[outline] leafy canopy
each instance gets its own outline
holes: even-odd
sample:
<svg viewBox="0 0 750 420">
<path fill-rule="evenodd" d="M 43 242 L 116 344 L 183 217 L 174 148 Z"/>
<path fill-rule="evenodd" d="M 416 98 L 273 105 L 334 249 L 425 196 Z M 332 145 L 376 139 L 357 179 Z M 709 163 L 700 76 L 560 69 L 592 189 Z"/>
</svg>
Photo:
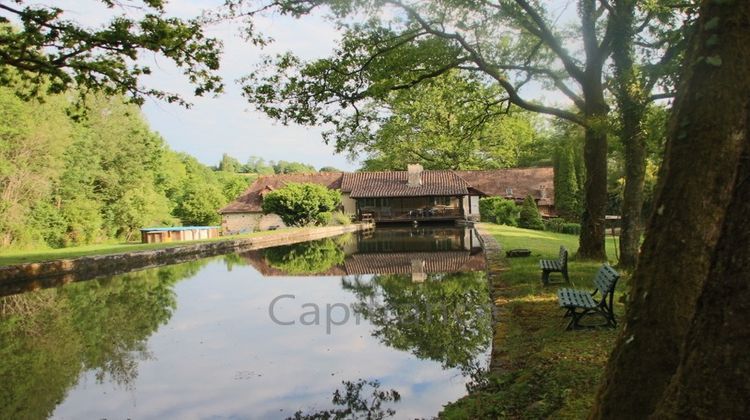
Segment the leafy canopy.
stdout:
<svg viewBox="0 0 750 420">
<path fill-rule="evenodd" d="M 218 74 L 221 41 L 205 36 L 201 22 L 197 19 L 187 20 L 166 16 L 164 0 L 137 0 L 125 3 L 111 0 L 92 0 L 90 6 L 105 6 L 111 13 L 111 19 L 106 24 L 94 29 L 74 20 L 62 8 L 36 3 L 30 6 L 27 0 L 0 3 L 0 70 L 0 86 L 8 86 L 17 73 L 26 84 L 17 92 L 26 97 L 35 96 L 45 90 L 49 93 L 59 93 L 73 88 L 100 91 L 108 95 L 125 95 L 140 105 L 149 96 L 184 105 L 189 105 L 180 95 L 156 88 L 142 85 L 138 79 L 151 73 L 151 68 L 137 61 L 141 54 L 150 53 L 166 58 L 182 69 L 188 81 L 195 86 L 194 94 L 198 96 L 208 93 L 218 93 L 224 88 Z"/>
<path fill-rule="evenodd" d="M 383 102 L 388 112 L 380 121 L 377 130 L 371 135 L 363 131 L 339 134 L 340 145 L 352 151 L 361 148 L 368 156 L 364 163 L 364 168 L 370 170 L 404 170 L 409 163 L 419 163 L 428 169 L 491 169 L 517 166 L 532 144 L 535 134 L 530 114 L 498 102 L 500 95 L 498 87 L 487 87 L 474 78 L 462 75 L 457 71 L 452 71 L 434 79 L 426 81 L 413 88 L 390 93 Z"/>
</svg>

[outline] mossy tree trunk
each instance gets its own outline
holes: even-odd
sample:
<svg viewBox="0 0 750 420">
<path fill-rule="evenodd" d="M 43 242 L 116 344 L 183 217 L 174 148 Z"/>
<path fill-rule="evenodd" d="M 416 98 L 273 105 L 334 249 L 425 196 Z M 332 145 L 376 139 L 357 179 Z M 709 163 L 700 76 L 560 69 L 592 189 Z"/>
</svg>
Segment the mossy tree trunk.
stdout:
<svg viewBox="0 0 750 420">
<path fill-rule="evenodd" d="M 719 243 L 715 250 L 712 264 L 682 351 L 678 369 L 656 411 L 656 418 L 711 418 L 719 416 L 728 419 L 746 418 L 750 410 L 750 359 L 748 351 L 750 344 L 750 270 L 750 217 L 750 140 L 746 131 L 746 145 L 732 200 L 726 215 Z"/>
<path fill-rule="evenodd" d="M 714 283 L 716 272 L 710 272 L 711 264 L 730 200 L 741 191 L 734 188 L 742 153 L 746 143 L 750 94 L 750 1 L 703 0 L 697 32 L 691 40 L 687 61 L 670 123 L 666 154 L 660 178 L 654 213 L 650 219 L 641 256 L 631 282 L 630 298 L 624 325 L 608 364 L 592 413 L 591 418 L 645 418 L 654 412 L 680 362 L 680 352 L 706 280 Z M 686 357 L 698 358 L 692 363 L 712 363 L 709 358 L 729 349 L 718 347 L 709 350 L 687 347 Z M 733 259 L 748 251 L 737 248 L 747 247 L 747 243 L 736 243 L 730 238 L 735 250 L 721 258 Z M 742 312 L 743 307 L 724 306 L 727 311 Z M 739 303 L 733 299 L 716 304 L 730 305 Z M 712 319 L 715 315 L 699 313 L 699 318 Z M 692 380 L 686 377 L 679 382 L 687 385 Z M 683 400 L 695 406 L 699 402 Z M 714 325 L 723 330 L 727 325 Z"/>
<path fill-rule="evenodd" d="M 582 227 L 579 242 L 578 256 L 585 259 L 606 260 L 605 243 L 605 218 L 607 198 L 607 116 L 609 109 L 604 97 L 604 87 L 602 81 L 602 63 L 610 53 L 601 49 L 598 43 L 596 33 L 596 20 L 597 12 L 595 2 L 588 0 L 580 2 L 579 6 L 581 15 L 583 43 L 588 59 L 585 70 L 585 78 L 581 83 L 585 100 L 584 113 L 586 123 L 584 149 L 584 161 L 586 172 L 586 179 L 584 189 L 584 210 L 582 216 Z"/>
<path fill-rule="evenodd" d="M 635 0 L 617 0 L 614 4 L 615 10 L 613 25 L 617 34 L 613 39 L 613 57 L 615 76 L 615 94 L 618 105 L 621 125 L 620 136 L 623 146 L 625 161 L 625 182 L 623 195 L 620 240 L 620 266 L 624 268 L 632 268 L 636 265 L 642 231 L 642 213 L 646 164 L 645 134 L 642 128 L 642 122 L 648 105 L 644 86 L 634 63 L 633 52 Z"/>
</svg>

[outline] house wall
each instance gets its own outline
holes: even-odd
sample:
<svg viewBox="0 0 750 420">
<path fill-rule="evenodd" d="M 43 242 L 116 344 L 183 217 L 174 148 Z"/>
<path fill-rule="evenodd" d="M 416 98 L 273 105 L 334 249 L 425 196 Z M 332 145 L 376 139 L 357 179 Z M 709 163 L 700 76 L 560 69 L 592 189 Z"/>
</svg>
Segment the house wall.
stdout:
<svg viewBox="0 0 750 420">
<path fill-rule="evenodd" d="M 279 215 L 271 213 L 272 214 L 267 214 L 262 216 L 259 221 L 258 226 L 258 230 L 268 230 L 272 228 L 276 228 L 287 227 Z"/>
<path fill-rule="evenodd" d="M 356 214 L 356 200 L 352 198 L 348 194 L 344 193 L 346 194 L 342 194 L 342 204 L 343 210 L 345 214 L 352 215 Z"/>
<path fill-rule="evenodd" d="M 229 214 L 223 214 L 221 223 L 222 229 L 222 234 L 226 235 L 229 234 L 234 234 L 253 231 L 258 229 L 258 227 L 262 214 L 260 213 L 231 213 Z"/>
<path fill-rule="evenodd" d="M 233 213 L 222 215 L 222 234 L 226 235 L 242 233 L 260 230 L 268 230 L 273 227 L 284 227 L 286 226 L 281 217 L 275 214 L 270 214 L 264 215 L 261 213 Z"/>
</svg>

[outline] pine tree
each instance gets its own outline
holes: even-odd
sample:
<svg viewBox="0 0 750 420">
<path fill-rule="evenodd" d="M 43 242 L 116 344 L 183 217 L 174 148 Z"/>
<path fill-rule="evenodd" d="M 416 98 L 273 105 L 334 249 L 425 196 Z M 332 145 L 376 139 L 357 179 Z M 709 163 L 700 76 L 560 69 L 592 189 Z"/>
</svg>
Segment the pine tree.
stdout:
<svg viewBox="0 0 750 420">
<path fill-rule="evenodd" d="M 565 144 L 557 148 L 555 160 L 555 205 L 560 216 L 570 221 L 579 222 L 581 207 L 579 198 L 580 194 L 577 178 L 577 171 L 574 153 L 570 144 Z"/>
<path fill-rule="evenodd" d="M 538 230 L 544 230 L 544 226 L 538 208 L 534 199 L 529 194 L 524 201 L 521 208 L 518 226 L 524 228 Z"/>
</svg>

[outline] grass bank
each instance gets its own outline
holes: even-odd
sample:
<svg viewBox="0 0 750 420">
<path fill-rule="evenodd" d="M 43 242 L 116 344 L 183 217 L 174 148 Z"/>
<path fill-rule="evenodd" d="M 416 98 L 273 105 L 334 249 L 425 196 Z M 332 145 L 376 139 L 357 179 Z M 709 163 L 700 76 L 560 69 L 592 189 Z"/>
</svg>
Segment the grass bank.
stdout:
<svg viewBox="0 0 750 420">
<path fill-rule="evenodd" d="M 304 229 L 302 228 L 284 228 L 272 231 L 260 231 L 237 235 L 223 236 L 216 238 L 194 241 L 180 241 L 176 242 L 144 244 L 139 242 L 130 242 L 108 243 L 53 249 L 9 250 L 0 252 L 0 266 L 4 266 L 36 262 L 75 258 L 89 256 L 107 255 L 148 250 L 153 250 L 170 248 L 194 244 L 256 237 L 283 232 Z"/>
<path fill-rule="evenodd" d="M 453 419 L 500 418 L 585 418 L 592 404 L 599 380 L 618 331 L 609 329 L 565 331 L 568 320 L 562 318 L 562 310 L 558 307 L 556 293 L 558 285 L 542 286 L 538 264 L 539 258 L 557 258 L 560 244 L 566 246 L 573 255 L 578 247 L 578 236 L 528 230 L 504 226 L 483 224 L 484 229 L 498 241 L 502 249 L 525 248 L 532 250 L 532 255 L 526 258 L 498 259 L 489 262 L 501 273 L 492 276 L 494 303 L 501 317 L 495 327 L 490 374 L 483 385 L 466 397 L 447 406 L 441 414 L 441 418 Z M 577 261 L 572 257 L 569 263 L 570 285 L 563 286 L 592 290 L 591 281 L 601 263 L 588 261 Z M 615 297 L 618 320 L 622 319 L 624 308 L 619 299 L 626 288 L 627 273 L 622 273 Z M 608 255 L 614 256 L 614 241 L 608 237 Z M 553 274 L 551 280 L 561 280 L 560 274 Z"/>
</svg>

